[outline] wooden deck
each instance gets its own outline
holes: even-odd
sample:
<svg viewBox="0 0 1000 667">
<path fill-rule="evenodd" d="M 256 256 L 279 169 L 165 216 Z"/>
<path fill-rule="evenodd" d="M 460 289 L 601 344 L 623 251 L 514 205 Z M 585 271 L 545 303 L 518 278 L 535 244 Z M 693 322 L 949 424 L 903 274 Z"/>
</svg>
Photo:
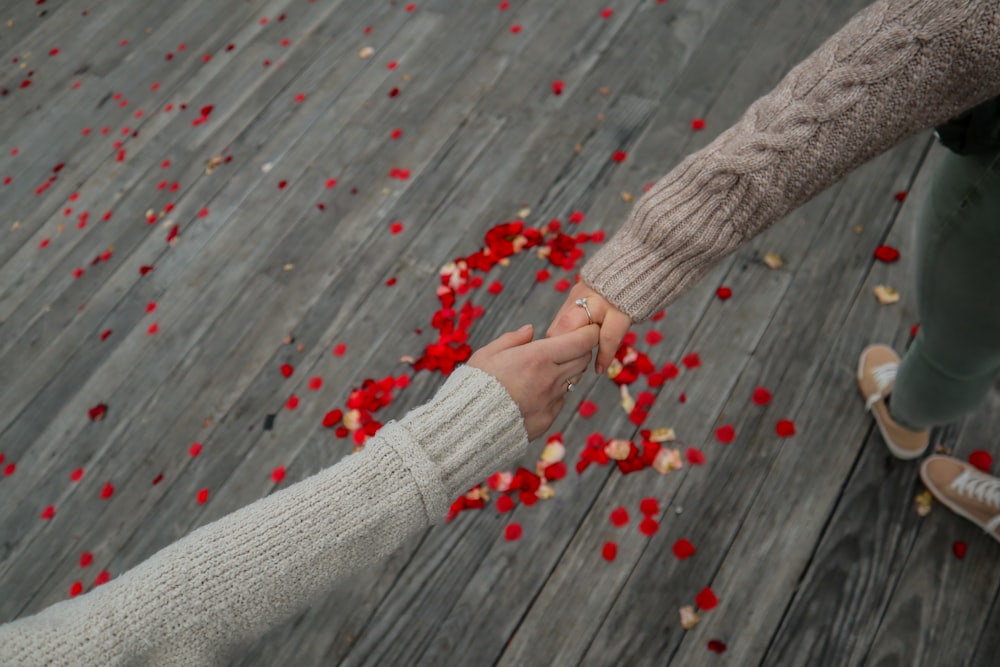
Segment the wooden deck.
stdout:
<svg viewBox="0 0 1000 667">
<path fill-rule="evenodd" d="M 488 228 L 521 215 L 533 226 L 582 210 L 581 231 L 615 230 L 645 186 L 734 122 L 748 105 L 864 5 L 866 0 L 513 0 L 505 11 L 493 0 L 283 0 L 91 3 L 21 1 L 4 6 L 0 180 L 0 274 L 0 622 L 65 599 L 76 581 L 89 591 L 102 569 L 116 576 L 192 529 L 271 492 L 274 467 L 287 467 L 286 487 L 352 450 L 319 422 L 366 378 L 408 374 L 414 380 L 380 416 L 387 420 L 426 400 L 443 379 L 399 361 L 427 344 L 440 266 L 478 249 Z M 917 465 L 891 459 L 854 389 L 854 367 L 861 348 L 878 340 L 904 348 L 916 318 L 912 303 L 911 225 L 938 151 L 928 133 L 865 166 L 738 252 L 656 321 L 636 327 L 641 346 L 658 365 L 698 351 L 703 364 L 660 387 L 646 426 L 669 426 L 708 460 L 663 477 L 651 469 L 625 476 L 612 467 L 571 470 L 588 434 L 636 438 L 611 381 L 590 376 L 572 398 L 597 403 L 598 413 L 584 420 L 571 403 L 556 425 L 565 435 L 571 472 L 551 499 L 501 515 L 493 506 L 428 530 L 384 564 L 337 588 L 325 603 L 258 641 L 242 665 L 451 665 L 988 665 L 1000 649 L 1000 551 L 992 540 L 938 506 L 924 519 L 916 513 Z M 538 283 L 542 260 L 524 255 L 484 277 L 504 282 L 501 294 L 471 293 L 487 312 L 472 330 L 476 346 L 525 321 L 544 328 L 565 296 L 553 287 L 568 271 Z M 934 437 L 959 455 L 994 445 L 1000 424 L 1000 392 L 977 412 Z M 691 630 L 681 629 L 678 611 L 709 585 L 721 601 Z M 661 499 L 660 530 L 650 538 L 637 530 L 641 498 Z M 884 241 L 902 249 L 901 262 L 874 264 L 871 251 Z M 877 283 L 898 287 L 902 302 L 881 307 L 871 294 Z M 679 537 L 694 543 L 696 555 L 679 561 L 671 550 Z M 613 527 L 608 514 L 621 505 L 633 516 L 627 527 Z M 736 441 L 723 446 L 713 434 L 722 423 L 735 426 Z M 774 433 L 777 420 L 793 419 L 797 434 L 783 440 Z M 759 384 L 774 392 L 766 408 L 749 400 Z M 521 540 L 503 539 L 509 522 L 524 526 Z M 606 541 L 619 545 L 613 563 L 600 556 Z M 785 260 L 775 271 L 761 261 L 771 251 Z M 951 553 L 956 539 L 969 544 L 964 560 Z M 665 337 L 652 347 L 642 337 L 653 328 Z M 103 420 L 87 418 L 97 404 L 108 405 Z M 715 298 L 720 284 L 732 288 L 731 300 Z M 291 393 L 302 399 L 297 411 L 284 408 Z"/>
</svg>

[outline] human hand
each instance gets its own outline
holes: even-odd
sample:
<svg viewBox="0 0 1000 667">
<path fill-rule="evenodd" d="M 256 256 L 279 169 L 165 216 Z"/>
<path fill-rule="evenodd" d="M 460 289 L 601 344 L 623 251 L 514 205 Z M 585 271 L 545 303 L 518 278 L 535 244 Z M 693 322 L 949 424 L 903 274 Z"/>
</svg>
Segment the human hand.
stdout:
<svg viewBox="0 0 1000 667">
<path fill-rule="evenodd" d="M 593 318 L 593 323 L 600 327 L 599 348 L 595 368 L 596 374 L 603 374 L 610 365 L 620 345 L 632 323 L 630 317 L 611 304 L 591 287 L 581 281 L 574 286 L 563 305 L 558 311 L 545 336 L 558 336 L 588 325 L 587 312 L 575 302 L 580 298 L 587 298 L 587 305 Z"/>
<path fill-rule="evenodd" d="M 530 441 L 546 432 L 564 405 L 569 383 L 577 383 L 590 364 L 593 348 L 597 346 L 599 331 L 597 326 L 583 326 L 562 335 L 532 341 L 533 329 L 529 324 L 514 332 L 506 333 L 474 353 L 467 363 L 495 377 L 505 388 L 519 407 Z"/>
</svg>

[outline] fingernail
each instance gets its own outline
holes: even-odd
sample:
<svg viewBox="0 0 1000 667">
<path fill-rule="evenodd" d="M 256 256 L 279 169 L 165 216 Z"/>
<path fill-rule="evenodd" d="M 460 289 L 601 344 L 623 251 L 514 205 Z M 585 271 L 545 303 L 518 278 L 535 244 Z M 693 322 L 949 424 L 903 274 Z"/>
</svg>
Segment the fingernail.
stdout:
<svg viewBox="0 0 1000 667">
<path fill-rule="evenodd" d="M 532 324 L 526 324 L 524 325 L 518 329 L 518 333 L 526 332 L 527 331 L 532 328 Z"/>
</svg>

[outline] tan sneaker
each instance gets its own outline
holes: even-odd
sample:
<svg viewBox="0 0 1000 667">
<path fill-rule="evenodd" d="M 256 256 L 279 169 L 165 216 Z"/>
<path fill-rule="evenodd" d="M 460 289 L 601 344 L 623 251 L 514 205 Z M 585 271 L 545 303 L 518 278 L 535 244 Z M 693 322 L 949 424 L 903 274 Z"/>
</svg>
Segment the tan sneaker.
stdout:
<svg viewBox="0 0 1000 667">
<path fill-rule="evenodd" d="M 857 378 L 860 391 L 866 402 L 866 409 L 872 412 L 884 440 L 890 452 L 897 458 L 907 460 L 918 458 L 925 452 L 930 441 L 929 430 L 912 431 L 899 424 L 891 417 L 885 400 L 891 393 L 900 360 L 899 356 L 890 348 L 884 345 L 874 345 L 866 348 L 860 355 L 857 373 Z"/>
<path fill-rule="evenodd" d="M 933 455 L 923 462 L 920 471 L 921 477 L 927 487 L 940 502 L 957 514 L 973 522 L 1000 542 L 1000 478 L 991 476 L 958 459 L 939 455 Z"/>
</svg>

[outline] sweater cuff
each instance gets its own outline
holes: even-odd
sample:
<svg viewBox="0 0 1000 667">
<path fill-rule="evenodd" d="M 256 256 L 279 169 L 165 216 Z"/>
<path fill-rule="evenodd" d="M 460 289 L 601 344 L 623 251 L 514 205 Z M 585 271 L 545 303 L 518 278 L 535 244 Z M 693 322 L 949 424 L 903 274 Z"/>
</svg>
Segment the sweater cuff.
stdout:
<svg viewBox="0 0 1000 667">
<path fill-rule="evenodd" d="M 636 322 L 646 320 L 675 300 L 696 283 L 720 260 L 738 248 L 746 239 L 724 223 L 734 214 L 727 202 L 740 199 L 732 192 L 742 190 L 730 178 L 721 178 L 712 183 L 685 182 L 688 170 L 682 165 L 664 179 L 635 206 L 627 222 L 583 267 L 581 274 L 583 281 Z M 715 197 L 707 197 L 704 192 L 712 192 Z"/>
<path fill-rule="evenodd" d="M 520 409 L 500 382 L 488 373 L 469 366 L 462 366 L 455 370 L 431 401 L 411 411 L 397 424 L 408 432 L 436 469 L 449 503 L 488 476 L 508 466 L 526 452 L 528 439 Z M 429 511 L 436 503 L 428 502 Z M 432 516 L 432 522 L 440 519 Z"/>
</svg>

